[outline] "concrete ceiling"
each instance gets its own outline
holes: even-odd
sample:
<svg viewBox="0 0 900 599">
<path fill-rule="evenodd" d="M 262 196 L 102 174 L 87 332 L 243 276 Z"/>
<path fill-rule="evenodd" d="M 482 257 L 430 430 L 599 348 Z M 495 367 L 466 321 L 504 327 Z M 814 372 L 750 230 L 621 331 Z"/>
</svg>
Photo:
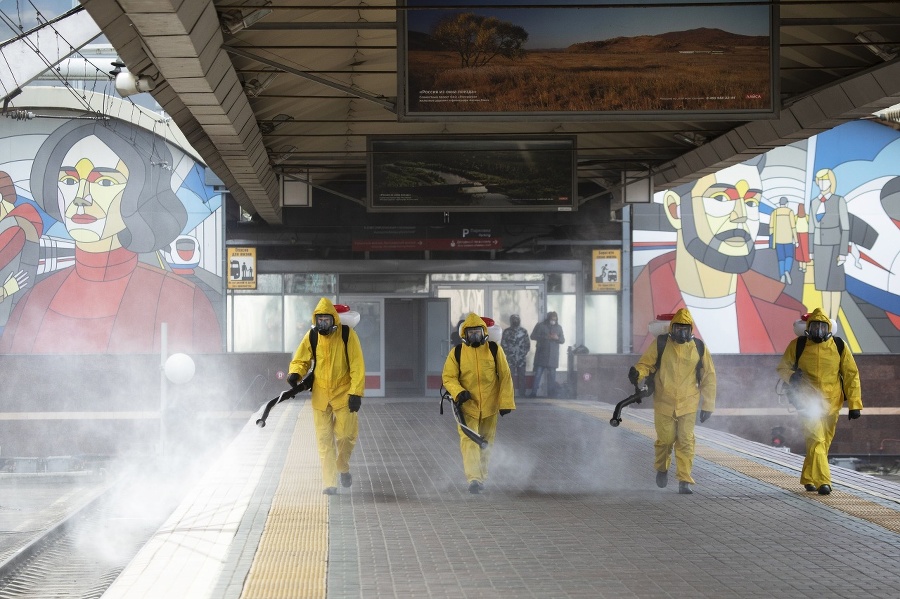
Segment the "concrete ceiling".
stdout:
<svg viewBox="0 0 900 599">
<path fill-rule="evenodd" d="M 781 109 L 775 118 L 759 120 L 600 119 L 544 121 L 506 119 L 432 122 L 400 122 L 396 109 L 398 82 L 397 24 L 405 8 L 386 0 L 116 0 L 80 0 L 132 72 L 154 81 L 152 94 L 242 206 L 272 225 L 282 223 L 278 175 L 306 179 L 325 190 L 337 190 L 349 182 L 365 190 L 367 135 L 565 134 L 577 136 L 579 176 L 610 188 L 618 185 L 622 171 L 652 169 L 656 189 L 677 185 L 767 151 L 900 103 L 900 5 L 899 1 L 775 0 L 780 16 L 778 23 L 777 87 Z M 875 31 L 887 53 L 880 57 L 855 38 L 862 31 Z M 261 3 L 269 12 L 251 24 Z M 675 139 L 676 133 L 693 138 L 699 146 Z M 362 204 L 364 197 L 348 196 Z"/>
</svg>

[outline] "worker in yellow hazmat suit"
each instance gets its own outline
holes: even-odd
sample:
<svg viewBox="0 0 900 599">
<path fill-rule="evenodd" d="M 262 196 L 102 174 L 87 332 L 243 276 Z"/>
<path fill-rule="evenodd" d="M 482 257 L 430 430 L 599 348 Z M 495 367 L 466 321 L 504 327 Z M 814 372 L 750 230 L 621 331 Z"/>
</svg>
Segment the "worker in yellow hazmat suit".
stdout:
<svg viewBox="0 0 900 599">
<path fill-rule="evenodd" d="M 714 411 L 716 395 L 716 373 L 710 353 L 693 335 L 693 319 L 685 307 L 676 312 L 671 321 L 660 358 L 657 343 L 651 343 L 629 374 L 632 383 L 641 386 L 645 385 L 647 376 L 655 375 L 654 408 L 654 419 L 657 438 L 655 445 L 655 457 L 656 483 L 661 488 L 666 487 L 673 448 L 675 453 L 676 475 L 679 481 L 679 494 L 689 494 L 693 492 L 690 485 L 695 482 L 691 475 L 695 448 L 694 428 L 699 408 L 701 423 L 706 421 Z"/>
<path fill-rule="evenodd" d="M 315 360 L 311 399 L 325 494 L 336 495 L 338 472 L 343 487 L 350 487 L 352 483 L 349 465 L 350 458 L 358 437 L 358 415 L 365 386 L 365 364 L 359 338 L 353 329 L 349 328 L 345 345 L 340 315 L 330 300 L 323 297 L 315 308 L 312 318 L 312 327 L 301 341 L 290 362 L 288 381 L 293 387 L 305 376 Z M 316 356 L 312 355 L 311 334 L 316 336 Z"/>
<path fill-rule="evenodd" d="M 858 368 L 852 353 L 842 340 L 833 336 L 829 318 L 819 307 L 807 316 L 805 336 L 790 341 L 777 368 L 780 378 L 789 385 L 788 395 L 795 406 L 801 419 L 806 445 L 806 451 L 800 481 L 807 491 L 827 495 L 832 491 L 828 455 L 835 433 L 840 410 L 846 399 L 849 419 L 853 420 L 860 417 L 863 406 Z"/>
<path fill-rule="evenodd" d="M 487 324 L 480 316 L 470 312 L 461 326 L 463 342 L 457 358 L 456 348 L 451 349 L 444 364 L 442 375 L 443 385 L 459 407 L 467 426 L 483 437 L 489 443 L 484 450 L 466 436 L 458 426 L 464 471 L 469 485 L 469 492 L 475 494 L 482 492 L 487 478 L 489 455 L 495 437 L 498 415 L 504 416 L 515 409 L 513 381 L 506 356 L 499 344 L 489 340 Z"/>
</svg>

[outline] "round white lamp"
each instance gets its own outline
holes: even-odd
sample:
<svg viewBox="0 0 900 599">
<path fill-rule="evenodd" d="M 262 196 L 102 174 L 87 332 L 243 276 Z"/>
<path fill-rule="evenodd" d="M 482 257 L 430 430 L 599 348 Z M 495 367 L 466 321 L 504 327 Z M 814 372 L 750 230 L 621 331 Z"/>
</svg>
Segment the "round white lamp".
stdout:
<svg viewBox="0 0 900 599">
<path fill-rule="evenodd" d="M 192 358 L 186 354 L 182 353 L 176 353 L 169 356 L 166 361 L 164 367 L 164 371 L 166 376 L 169 381 L 175 384 L 181 384 L 189 382 L 195 374 L 195 364 Z"/>
</svg>

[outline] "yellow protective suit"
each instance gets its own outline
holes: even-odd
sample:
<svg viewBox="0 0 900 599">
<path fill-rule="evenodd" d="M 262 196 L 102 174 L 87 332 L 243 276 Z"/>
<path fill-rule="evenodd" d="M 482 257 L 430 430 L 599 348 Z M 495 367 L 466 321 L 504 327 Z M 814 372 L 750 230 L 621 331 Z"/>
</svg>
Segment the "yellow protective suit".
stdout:
<svg viewBox="0 0 900 599">
<path fill-rule="evenodd" d="M 671 464 L 671 455 L 674 447 L 676 466 L 676 476 L 679 481 L 695 483 L 691 475 L 695 448 L 694 428 L 698 409 L 709 412 L 714 412 L 716 395 L 716 373 L 709 349 L 705 348 L 702 360 L 701 380 L 698 387 L 696 372 L 696 367 L 700 358 L 694 339 L 684 343 L 677 343 L 670 337 L 666 342 L 658 372 L 656 372 L 657 344 L 652 342 L 635 366 L 641 380 L 655 372 L 654 417 L 656 433 L 654 469 L 658 472 L 667 472 Z M 692 317 L 685 307 L 676 312 L 670 324 L 670 333 L 674 324 L 688 324 L 693 327 Z"/>
<path fill-rule="evenodd" d="M 444 386 L 454 399 L 464 390 L 468 390 L 472 398 L 462 404 L 462 412 L 467 426 L 482 435 L 489 444 L 484 450 L 465 436 L 459 427 L 460 446 L 465 474 L 468 482 L 477 481 L 482 484 L 487 480 L 489 455 L 495 436 L 499 410 L 515 410 L 513 382 L 507 359 L 498 342 L 496 362 L 486 341 L 475 349 L 463 343 L 458 364 L 455 355 L 455 348 L 450 351 L 443 367 L 442 380 Z M 486 340 L 488 333 L 484 319 L 471 312 L 464 321 L 461 330 L 473 327 L 482 327 Z"/>
<path fill-rule="evenodd" d="M 349 461 L 358 437 L 358 414 L 349 411 L 348 404 L 349 395 L 363 396 L 365 385 L 365 366 L 359 338 L 354 330 L 350 330 L 345 353 L 341 330 L 340 316 L 329 299 L 321 298 L 312 316 L 312 322 L 314 327 L 316 314 L 331 314 L 338 329 L 327 335 L 318 334 L 315 362 L 315 378 L 311 392 L 315 426 L 325 488 L 336 487 L 338 473 L 349 473 Z M 289 367 L 289 373 L 297 373 L 303 378 L 312 364 L 311 345 L 307 332 L 296 350 Z"/>
<path fill-rule="evenodd" d="M 810 484 L 818 488 L 825 484 L 831 485 L 828 454 L 836 429 L 839 412 L 845 400 L 850 410 L 863 410 L 858 368 L 852 353 L 846 344 L 841 354 L 832 336 L 820 343 L 807 340 L 797 365 L 804 375 L 797 391 L 802 403 L 798 408 L 806 443 L 806 453 L 800 479 L 802 485 Z M 787 384 L 790 380 L 796 359 L 797 339 L 790 341 L 777 368 L 780 378 Z M 810 322 L 819 321 L 827 323 L 830 333 L 831 321 L 821 309 L 817 308 L 808 316 L 807 329 Z"/>
</svg>

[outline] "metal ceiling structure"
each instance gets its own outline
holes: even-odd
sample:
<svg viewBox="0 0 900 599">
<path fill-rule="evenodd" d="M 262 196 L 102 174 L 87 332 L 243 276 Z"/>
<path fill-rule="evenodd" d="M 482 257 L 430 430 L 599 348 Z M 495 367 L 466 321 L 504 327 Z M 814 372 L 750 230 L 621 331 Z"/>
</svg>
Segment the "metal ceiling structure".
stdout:
<svg viewBox="0 0 900 599">
<path fill-rule="evenodd" d="M 777 147 L 785 145 L 900 103 L 900 3 L 895 0 L 772 0 L 777 9 L 777 88 L 781 109 L 775 118 L 762 120 L 620 120 L 598 119 L 546 121 L 503 119 L 492 121 L 403 122 L 398 117 L 398 18 L 405 9 L 401 3 L 388 0 L 80 0 L 127 65 L 129 71 L 153 82 L 152 94 L 244 209 L 271 224 L 283 223 L 278 178 L 282 174 L 308 180 L 325 190 L 346 181 L 365 182 L 367 135 L 564 134 L 577 136 L 579 179 L 595 181 L 607 188 L 619 185 L 621 172 L 650 168 L 657 189 L 683 183 Z M 626 4 L 608 1 L 591 6 Z"/>
</svg>

